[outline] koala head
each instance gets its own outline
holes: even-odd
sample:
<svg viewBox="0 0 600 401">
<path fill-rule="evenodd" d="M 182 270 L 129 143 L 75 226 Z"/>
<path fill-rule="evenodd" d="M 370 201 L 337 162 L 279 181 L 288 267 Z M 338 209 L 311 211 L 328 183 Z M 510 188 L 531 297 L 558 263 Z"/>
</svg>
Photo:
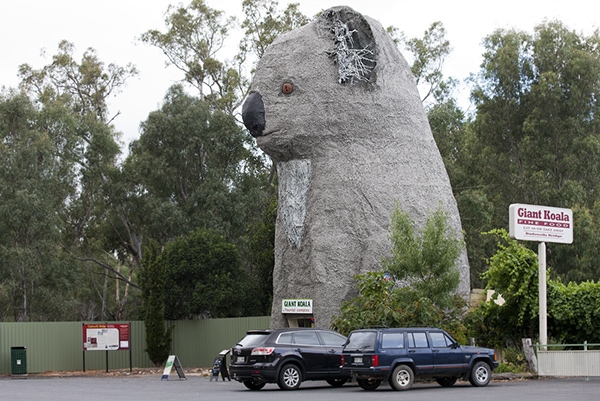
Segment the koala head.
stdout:
<svg viewBox="0 0 600 401">
<path fill-rule="evenodd" d="M 372 102 L 370 95 L 377 89 L 378 71 L 378 45 L 369 20 L 349 7 L 336 7 L 326 11 L 313 22 L 279 37 L 269 46 L 258 64 L 249 95 L 243 105 L 242 114 L 244 123 L 263 150 L 277 161 L 283 161 L 312 157 L 316 151 L 330 140 L 339 140 L 352 135 L 358 128 L 354 122 L 358 116 L 368 114 L 363 104 Z"/>
</svg>

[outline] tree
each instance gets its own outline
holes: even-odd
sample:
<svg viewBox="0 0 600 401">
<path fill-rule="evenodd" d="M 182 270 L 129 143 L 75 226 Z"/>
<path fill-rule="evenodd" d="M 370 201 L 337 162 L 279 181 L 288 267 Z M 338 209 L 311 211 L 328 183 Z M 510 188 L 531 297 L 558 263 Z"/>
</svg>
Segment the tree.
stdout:
<svg viewBox="0 0 600 401">
<path fill-rule="evenodd" d="M 241 267 L 235 245 L 228 243 L 224 237 L 206 230 L 199 229 L 186 236 L 182 236 L 166 245 L 157 262 L 164 270 L 164 287 L 166 292 L 164 297 L 165 317 L 170 320 L 218 317 L 231 317 L 244 316 L 247 311 L 252 311 L 254 294 L 247 290 L 248 282 L 246 273 Z"/>
<path fill-rule="evenodd" d="M 426 102 L 432 96 L 441 90 L 445 90 L 445 81 L 444 83 L 442 70 L 445 59 L 452 51 L 450 43 L 445 37 L 446 32 L 442 23 L 438 21 L 433 23 L 425 32 L 423 38 L 412 38 L 406 42 L 406 49 L 413 54 L 414 59 L 411 70 L 416 79 L 417 85 L 424 89 L 424 94 L 421 101 Z"/>
<path fill-rule="evenodd" d="M 213 106 L 232 115 L 240 105 L 248 85 L 241 73 L 239 60 L 232 62 L 226 62 L 219 60 L 218 55 L 224 46 L 231 27 L 235 26 L 237 20 L 233 17 L 225 18 L 223 11 L 216 10 L 207 6 L 203 0 L 193 0 L 187 7 L 177 6 L 169 6 L 165 18 L 166 34 L 156 30 L 149 30 L 141 36 L 142 41 L 160 48 L 168 59 L 168 63 L 174 66 L 186 74 L 184 80 L 198 90 L 201 98 L 208 100 Z"/>
<path fill-rule="evenodd" d="M 600 75 L 600 52 L 598 48 L 599 33 L 595 32 L 587 36 L 570 31 L 562 23 L 554 21 L 536 26 L 534 34 L 511 30 L 498 30 L 484 39 L 484 62 L 472 93 L 477 110 L 476 118 L 468 126 L 464 138 L 469 146 L 462 152 L 470 156 L 458 158 L 449 171 L 467 234 L 470 262 L 478 254 L 477 270 L 482 271 L 481 256 L 492 253 L 491 244 L 477 239 L 476 230 L 483 231 L 493 227 L 506 227 L 508 206 L 513 203 L 527 203 L 591 210 L 597 199 L 599 181 L 594 173 L 598 168 L 598 102 Z M 565 278 L 577 257 L 574 247 L 555 246 L 550 256 L 557 271 Z M 585 217 L 588 213 L 577 213 L 575 227 L 580 224 L 577 220 Z M 471 226 L 471 221 L 478 225 L 478 221 L 485 221 L 483 227 Z M 591 274 L 577 279 L 595 278 Z M 583 248 L 592 249 L 592 243 Z M 463 190 L 468 191 L 463 199 Z M 584 243 L 594 237 L 587 237 Z"/>
<path fill-rule="evenodd" d="M 130 153 L 124 164 L 123 172 L 130 177 L 132 188 L 137 199 L 145 205 L 138 217 L 151 237 L 163 244 L 179 236 L 199 228 L 209 229 L 223 233 L 229 238 L 236 240 L 244 235 L 250 218 L 259 212 L 255 206 L 262 196 L 261 190 L 266 178 L 261 159 L 253 154 L 247 146 L 250 139 L 227 113 L 212 110 L 206 101 L 186 94 L 181 86 L 177 85 L 170 89 L 160 110 L 151 113 L 146 121 L 142 123 L 140 138 L 131 144 Z M 153 208 L 159 212 L 152 215 L 145 213 Z"/>
<path fill-rule="evenodd" d="M 173 325 L 169 326 L 165 331 L 165 283 L 166 273 L 165 266 L 159 260 L 159 252 L 157 243 L 151 240 L 145 251 L 145 255 L 143 261 L 145 268 L 142 273 L 141 281 L 143 300 L 144 322 L 146 333 L 146 351 L 151 361 L 157 366 L 163 365 L 169 357 L 172 338 Z"/>
<path fill-rule="evenodd" d="M 392 221 L 390 229 L 390 237 L 392 244 L 392 256 L 388 259 L 383 259 L 383 269 L 391 274 L 398 281 L 409 286 L 420 297 L 433 300 L 436 305 L 443 309 L 452 306 L 455 291 L 457 290 L 460 279 L 456 263 L 463 245 L 457 234 L 450 231 L 447 214 L 441 207 L 428 217 L 425 227 L 418 231 L 407 213 L 396 207 L 392 216 Z"/>
<path fill-rule="evenodd" d="M 562 23 L 552 22 L 538 26 L 534 36 L 514 31 L 497 31 L 485 39 L 486 52 L 480 84 L 473 93 L 478 109 L 475 126 L 479 140 L 486 144 L 486 151 L 494 155 L 485 173 L 489 182 L 494 182 L 498 209 L 504 220 L 506 207 L 516 200 L 525 203 L 565 206 L 580 203 L 589 207 L 594 202 L 599 181 L 588 173 L 597 169 L 594 156 L 597 148 L 597 103 L 600 53 L 597 49 L 598 33 L 586 38 L 568 30 Z"/>
<path fill-rule="evenodd" d="M 331 327 L 347 335 L 353 329 L 378 325 L 389 327 L 418 326 L 442 326 L 452 333 L 459 339 L 464 339 L 464 331 L 459 319 L 464 315 L 465 302 L 456 292 L 459 282 L 459 274 L 456 264 L 462 244 L 456 234 L 450 231 L 447 215 L 441 207 L 429 216 L 423 230 L 418 230 L 405 212 L 397 207 L 392 216 L 390 239 L 392 243 L 392 258 L 383 258 L 383 271 L 356 275 L 359 296 L 342 304 L 340 316 L 334 317 Z"/>
<path fill-rule="evenodd" d="M 63 39 L 59 44 L 59 51 L 53 58 L 52 63 L 39 70 L 34 70 L 31 66 L 24 64 L 19 67 L 20 86 L 26 91 L 36 95 L 41 103 L 59 99 L 67 105 L 81 117 L 91 115 L 98 120 L 108 122 L 112 121 L 116 116 L 108 118 L 107 98 L 119 92 L 128 78 L 137 74 L 137 70 L 130 64 L 122 68 L 112 63 L 105 67 L 93 48 L 88 48 L 79 64 L 74 60 L 73 55 L 75 49 L 73 44 Z"/>
<path fill-rule="evenodd" d="M 274 246 L 276 221 L 278 204 L 276 193 L 266 200 L 268 201 L 263 208 L 264 212 L 260 219 L 256 219 L 250 224 L 248 232 L 249 248 L 248 256 L 250 267 L 251 277 L 255 282 L 254 287 L 256 292 L 255 297 L 260 302 L 260 314 L 265 315 L 271 315 L 273 292 Z"/>
<path fill-rule="evenodd" d="M 61 124 L 68 126 L 72 121 L 64 110 L 38 110 L 26 95 L 14 93 L 0 95 L 0 289 L 0 318 L 10 317 L 13 321 L 68 320 L 77 319 L 77 299 L 83 271 L 68 254 L 64 253 L 60 246 L 62 230 L 64 226 L 61 216 L 75 189 L 71 181 L 74 171 L 74 162 L 67 155 L 73 150 L 64 145 Z M 61 288 L 60 296 L 56 293 L 55 288 Z"/>
<path fill-rule="evenodd" d="M 302 26 L 308 23 L 309 19 L 298 10 L 299 3 L 290 3 L 282 13 L 277 10 L 278 2 L 273 0 L 243 0 L 242 7 L 245 17 L 241 27 L 246 30 L 240 46 L 243 54 L 250 53 L 260 59 L 264 53 L 267 46 L 273 42 L 280 34 Z"/>
<path fill-rule="evenodd" d="M 600 200 L 597 200 L 591 208 L 588 208 L 580 205 L 576 205 L 572 208 L 573 212 L 574 227 L 572 244 L 547 244 L 547 261 L 548 265 L 553 266 L 553 272 L 560 277 L 565 283 L 572 282 L 580 283 L 600 277 L 600 238 L 597 233 L 600 232 Z"/>
<path fill-rule="evenodd" d="M 131 285 L 138 287 L 133 281 L 135 270 L 140 268 L 141 245 L 120 205 L 121 199 L 115 199 L 115 190 L 119 186 L 117 161 L 120 151 L 118 140 L 119 136 L 110 122 L 116 116 L 110 117 L 106 101 L 108 97 L 119 92 L 128 78 L 136 74 L 134 66 L 119 67 L 113 64 L 105 65 L 91 48 L 84 52 L 81 62 L 77 62 L 74 57 L 74 46 L 66 41 L 62 41 L 56 54 L 49 65 L 37 70 L 25 64 L 20 67 L 21 88 L 34 98 L 40 111 L 39 128 L 52 133 L 58 161 L 68 168 L 63 177 L 69 182 L 70 192 L 61 207 L 56 209 L 62 221 L 60 244 L 63 250 L 68 252 L 89 268 L 93 292 L 98 295 L 102 306 L 99 312 L 85 312 L 86 318 L 94 318 L 99 315 L 104 320 L 112 313 L 113 318 L 121 318 Z M 113 299 L 116 308 L 108 312 L 108 295 L 115 293 L 119 295 Z M 112 231 L 127 233 L 116 242 L 108 242 L 107 238 L 115 239 L 118 235 L 105 236 Z M 108 284 L 112 281 L 111 289 L 117 286 L 115 280 L 125 281 L 125 285 L 117 291 L 108 291 Z M 112 213 L 119 218 L 108 223 L 107 218 Z M 113 256 L 119 253 L 122 258 L 118 260 Z M 98 274 L 103 277 L 100 281 L 96 280 Z M 90 310 L 88 306 L 81 309 Z"/>
<path fill-rule="evenodd" d="M 494 294 L 491 301 L 484 303 L 472 314 L 468 318 L 469 335 L 478 339 L 481 343 L 498 347 L 519 347 L 522 338 L 536 338 L 538 326 L 537 322 L 538 312 L 538 263 L 537 254 L 517 241 L 510 239 L 505 229 L 496 229 L 487 233 L 497 239 L 497 252 L 488 260 L 489 268 L 483 275 L 487 290 L 493 290 Z M 503 300 L 503 304 L 495 302 L 499 297 Z"/>
</svg>

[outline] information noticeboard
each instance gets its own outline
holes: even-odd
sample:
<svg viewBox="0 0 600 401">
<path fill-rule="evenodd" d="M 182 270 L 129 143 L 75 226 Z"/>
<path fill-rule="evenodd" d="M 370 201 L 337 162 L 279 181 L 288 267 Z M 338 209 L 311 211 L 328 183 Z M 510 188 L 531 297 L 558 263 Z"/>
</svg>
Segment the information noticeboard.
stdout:
<svg viewBox="0 0 600 401">
<path fill-rule="evenodd" d="M 130 324 L 100 324 L 95 323 L 91 324 L 83 324 L 83 351 L 92 351 L 96 350 L 100 351 L 121 350 L 130 350 Z"/>
</svg>

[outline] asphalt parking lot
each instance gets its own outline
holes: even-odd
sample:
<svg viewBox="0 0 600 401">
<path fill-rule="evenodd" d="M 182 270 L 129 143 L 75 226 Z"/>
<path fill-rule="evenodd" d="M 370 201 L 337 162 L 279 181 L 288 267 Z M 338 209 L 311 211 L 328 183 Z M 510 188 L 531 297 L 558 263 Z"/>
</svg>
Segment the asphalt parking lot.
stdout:
<svg viewBox="0 0 600 401">
<path fill-rule="evenodd" d="M 352 382 L 340 388 L 333 388 L 323 382 L 304 382 L 299 390 L 283 392 L 275 384 L 270 384 L 260 391 L 248 391 L 242 384 L 234 381 L 211 381 L 205 375 L 187 375 L 185 380 L 178 379 L 177 375 L 171 375 L 168 380 L 161 380 L 161 374 L 153 375 L 101 377 L 32 377 L 15 379 L 10 377 L 0 377 L 0 399 L 8 401 L 33 401 L 37 400 L 52 401 L 91 401 L 100 400 L 104 401 L 203 400 L 228 401 L 281 400 L 284 396 L 287 401 L 305 401 L 309 398 L 315 400 L 340 401 L 364 401 L 367 392 Z M 597 401 L 600 396 L 600 378 L 567 378 L 512 380 L 494 380 L 485 388 L 474 388 L 467 382 L 458 382 L 453 388 L 443 388 L 434 383 L 418 383 L 410 390 L 400 393 L 391 389 L 387 384 L 372 392 L 368 392 L 369 400 L 376 396 L 378 401 L 392 400 L 396 401 L 401 397 L 402 401 L 443 399 L 445 401 L 527 400 L 532 401 Z"/>
</svg>

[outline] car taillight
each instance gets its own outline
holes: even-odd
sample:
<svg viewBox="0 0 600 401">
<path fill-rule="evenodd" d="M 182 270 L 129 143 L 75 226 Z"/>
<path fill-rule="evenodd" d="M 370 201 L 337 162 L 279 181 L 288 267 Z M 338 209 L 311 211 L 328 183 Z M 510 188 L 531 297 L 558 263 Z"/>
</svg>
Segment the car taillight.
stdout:
<svg viewBox="0 0 600 401">
<path fill-rule="evenodd" d="M 377 367 L 379 364 L 378 359 L 378 355 L 373 355 L 372 358 L 372 365 L 373 367 Z"/>
<path fill-rule="evenodd" d="M 344 355 L 341 355 L 341 365 L 339 366 L 343 367 L 345 364 L 345 359 Z"/>
<path fill-rule="evenodd" d="M 252 350 L 251 355 L 269 355 L 273 353 L 274 349 L 274 347 L 257 347 Z"/>
</svg>

